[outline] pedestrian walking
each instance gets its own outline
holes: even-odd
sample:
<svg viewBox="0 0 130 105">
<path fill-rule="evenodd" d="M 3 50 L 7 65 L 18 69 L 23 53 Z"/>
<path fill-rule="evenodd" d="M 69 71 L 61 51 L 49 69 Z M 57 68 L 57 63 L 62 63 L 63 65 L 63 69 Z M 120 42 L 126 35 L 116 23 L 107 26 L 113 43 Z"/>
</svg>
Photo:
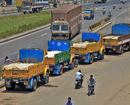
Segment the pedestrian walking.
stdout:
<svg viewBox="0 0 130 105">
<path fill-rule="evenodd" d="M 71 97 L 68 97 L 68 101 L 64 104 L 67 105 L 74 105 L 73 101 L 71 101 Z"/>
</svg>

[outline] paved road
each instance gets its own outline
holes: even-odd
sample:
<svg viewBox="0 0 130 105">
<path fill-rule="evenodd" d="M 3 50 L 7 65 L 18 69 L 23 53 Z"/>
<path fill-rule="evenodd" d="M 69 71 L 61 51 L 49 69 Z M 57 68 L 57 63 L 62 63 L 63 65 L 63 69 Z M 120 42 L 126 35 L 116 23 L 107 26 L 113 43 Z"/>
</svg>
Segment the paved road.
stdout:
<svg viewBox="0 0 130 105">
<path fill-rule="evenodd" d="M 23 48 L 28 48 L 32 47 L 46 49 L 47 47 L 47 41 L 50 40 L 51 35 L 50 30 L 49 28 L 42 30 L 28 35 L 24 37 L 16 39 L 17 40 L 10 41 L 6 43 L 2 44 L 0 44 L 0 53 L 1 51 L 0 58 L 0 67 L 3 64 L 5 56 L 9 56 L 12 60 L 16 60 L 17 56 L 17 53 L 18 49 Z M 106 16 L 107 18 L 107 14 L 103 16 L 101 12 L 100 8 L 99 6 L 99 10 L 97 6 L 94 20 L 83 20 L 82 25 L 83 28 L 82 28 L 81 32 L 85 31 L 85 33 L 88 29 L 89 25 L 90 25 L 105 18 Z M 119 15 L 123 12 L 127 10 L 125 9 L 128 9 L 129 4 L 125 4 L 122 10 L 111 10 L 113 14 L 113 17 L 115 17 Z M 111 5 L 109 5 L 105 7 L 108 8 L 107 12 L 111 9 Z"/>
<path fill-rule="evenodd" d="M 126 51 L 124 54 L 120 55 L 111 53 L 110 55 L 105 55 L 105 59 L 101 61 L 95 60 L 95 62 L 91 65 L 84 65 L 86 64 L 79 65 L 79 67 L 75 69 L 68 72 L 68 68 L 64 69 L 64 74 L 61 76 L 52 76 L 49 83 L 45 85 L 39 84 L 39 88 L 34 92 L 29 92 L 29 91 L 18 88 L 17 87 L 15 91 L 6 91 L 3 87 L 0 91 L 0 101 L 1 105 L 9 105 L 7 104 L 16 105 L 42 105 L 64 105 L 65 101 L 66 101 L 68 96 L 71 96 L 73 101 L 74 101 L 75 105 L 130 105 L 130 75 L 129 77 L 130 72 L 129 68 L 130 56 L 129 58 L 130 52 Z M 6 50 L 10 48 L 11 46 L 8 45 L 11 45 L 12 44 L 15 51 L 15 47 L 20 46 L 23 40 L 23 48 L 26 44 L 26 41 L 28 41 L 28 48 L 30 44 L 34 47 L 38 46 L 42 48 L 46 48 L 46 44 L 47 40 L 49 40 L 48 34 L 44 34 L 49 32 L 48 31 L 48 29 L 43 31 L 45 33 L 43 34 L 42 31 L 37 34 L 37 38 L 36 39 L 34 34 L 28 37 L 26 37 L 26 40 L 23 38 L 19 40 L 14 41 L 7 45 L 9 46 L 8 48 L 6 44 L 5 44 L 7 48 Z M 96 87 L 95 90 L 95 95 L 88 97 L 86 93 L 87 87 L 87 86 L 86 82 L 89 77 L 90 74 L 93 74 L 97 81 Z M 115 18 L 113 18 L 113 24 L 123 22 L 129 23 L 130 21 L 130 12 L 125 12 L 124 11 L 126 10 L 121 10 L 121 11 L 114 10 L 113 13 L 115 14 L 114 17 L 118 16 L 120 13 L 124 12 L 124 13 L 120 15 L 119 17 Z M 84 87 L 76 91 L 74 88 L 74 82 L 75 74 L 80 68 L 85 75 L 83 86 Z M 110 32 L 111 26 L 111 25 L 102 30 L 98 32 L 106 34 Z M 35 37 L 35 40 L 39 42 L 39 44 L 34 43 L 33 41 Z M 79 40 L 79 36 L 72 40 L 75 40 L 73 41 Z M 88 27 L 84 23 L 83 25 L 84 29 Z M 88 22 L 83 20 L 83 22 L 87 24 L 87 23 Z M 98 11 L 97 9 L 96 13 L 100 15 Z M 15 54 L 10 57 L 14 56 L 15 58 Z M 40 36 L 41 33 L 43 36 Z M 15 44 L 17 41 L 17 45 Z M 126 8 L 128 4 L 127 3 Z M 31 37 L 31 42 L 30 40 Z M 40 38 L 41 40 L 38 39 Z"/>
</svg>

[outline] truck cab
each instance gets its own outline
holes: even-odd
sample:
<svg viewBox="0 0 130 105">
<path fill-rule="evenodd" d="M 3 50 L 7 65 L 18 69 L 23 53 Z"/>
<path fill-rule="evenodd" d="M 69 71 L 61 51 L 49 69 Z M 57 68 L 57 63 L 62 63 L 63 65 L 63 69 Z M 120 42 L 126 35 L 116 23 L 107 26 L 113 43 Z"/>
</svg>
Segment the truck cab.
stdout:
<svg viewBox="0 0 130 105">
<path fill-rule="evenodd" d="M 69 39 L 69 34 L 70 32 L 69 27 L 69 23 L 64 19 L 59 19 L 57 20 L 52 22 L 52 28 L 51 26 L 52 30 L 51 29 L 52 33 L 52 40 L 56 39 L 56 38 L 60 39 L 61 37 L 61 39 L 66 38 L 64 39 Z M 59 36 L 59 37 L 58 38 L 58 36 Z"/>
<path fill-rule="evenodd" d="M 85 10 L 84 13 L 83 18 L 84 16 L 84 20 L 87 19 L 93 19 L 95 14 L 95 10 Z"/>
</svg>

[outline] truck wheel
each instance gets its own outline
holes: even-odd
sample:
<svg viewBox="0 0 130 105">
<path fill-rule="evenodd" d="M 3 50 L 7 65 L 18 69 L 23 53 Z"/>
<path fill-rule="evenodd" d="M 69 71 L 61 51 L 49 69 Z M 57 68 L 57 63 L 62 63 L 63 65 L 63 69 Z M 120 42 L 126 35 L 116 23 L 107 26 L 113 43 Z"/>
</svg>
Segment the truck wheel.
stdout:
<svg viewBox="0 0 130 105">
<path fill-rule="evenodd" d="M 23 14 L 26 14 L 26 12 L 23 12 Z"/>
<path fill-rule="evenodd" d="M 44 85 L 46 83 L 49 83 L 49 72 L 46 73 L 45 81 L 43 81 Z"/>
<path fill-rule="evenodd" d="M 11 90 L 11 88 L 6 87 L 6 90 Z"/>
<path fill-rule="evenodd" d="M 100 58 L 100 60 L 102 60 L 104 59 L 104 52 L 103 50 Z"/>
<path fill-rule="evenodd" d="M 14 90 L 15 88 L 15 82 L 12 82 L 11 85 L 11 90 Z"/>
<path fill-rule="evenodd" d="M 92 64 L 93 62 L 93 55 L 91 54 L 89 59 L 89 63 Z"/>
<path fill-rule="evenodd" d="M 37 80 L 35 78 L 33 81 L 32 91 L 35 91 L 37 88 Z"/>
<path fill-rule="evenodd" d="M 122 45 L 121 48 L 121 52 L 119 53 L 123 54 L 124 53 L 124 49 Z"/>
<path fill-rule="evenodd" d="M 71 34 L 69 34 L 69 40 L 71 40 Z"/>
<path fill-rule="evenodd" d="M 60 65 L 59 71 L 59 75 L 62 75 L 63 73 L 63 65 Z"/>
<path fill-rule="evenodd" d="M 109 49 L 106 49 L 106 53 L 109 53 Z"/>
</svg>

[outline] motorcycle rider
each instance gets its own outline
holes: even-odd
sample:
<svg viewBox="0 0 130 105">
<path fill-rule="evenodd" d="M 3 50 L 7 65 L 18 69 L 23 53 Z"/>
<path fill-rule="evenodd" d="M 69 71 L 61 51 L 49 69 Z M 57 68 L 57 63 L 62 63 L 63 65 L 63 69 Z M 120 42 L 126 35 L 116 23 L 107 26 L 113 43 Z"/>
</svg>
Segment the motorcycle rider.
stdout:
<svg viewBox="0 0 130 105">
<path fill-rule="evenodd" d="M 89 85 L 89 83 L 92 84 L 93 90 L 94 93 L 94 88 L 96 81 L 94 77 L 92 76 L 94 75 L 90 75 L 90 77 L 87 82 Z M 89 87 L 89 86 L 88 85 L 88 87 Z"/>
<path fill-rule="evenodd" d="M 108 15 L 109 19 L 110 20 L 112 16 L 112 13 L 109 11 Z"/>
<path fill-rule="evenodd" d="M 116 7 L 115 3 L 113 3 L 113 9 L 117 8 Z"/>
<path fill-rule="evenodd" d="M 104 15 L 106 11 L 104 7 L 102 10 L 103 15 Z"/>
<path fill-rule="evenodd" d="M 83 75 L 81 72 L 81 71 L 80 69 L 77 73 L 76 71 L 76 80 L 80 81 L 81 82 L 81 86 L 83 82 L 83 77 L 82 79 Z"/>
</svg>

